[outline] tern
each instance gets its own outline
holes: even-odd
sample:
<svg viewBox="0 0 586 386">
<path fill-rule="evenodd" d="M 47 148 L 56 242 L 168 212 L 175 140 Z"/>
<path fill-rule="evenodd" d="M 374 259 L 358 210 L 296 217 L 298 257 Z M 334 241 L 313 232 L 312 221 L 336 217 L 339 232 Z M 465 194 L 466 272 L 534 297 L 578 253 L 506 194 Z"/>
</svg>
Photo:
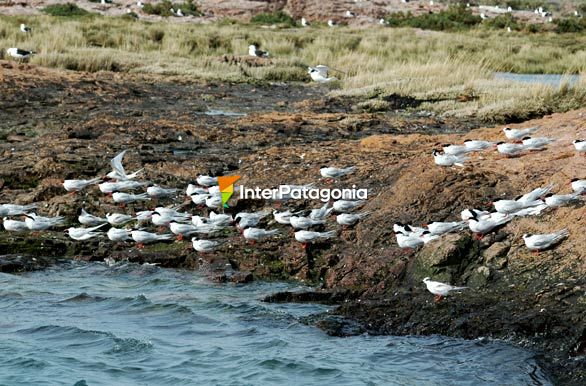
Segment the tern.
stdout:
<svg viewBox="0 0 586 386">
<path fill-rule="evenodd" d="M 41 231 L 46 230 L 53 227 L 63 225 L 65 219 L 60 216 L 51 218 L 47 217 L 42 217 L 32 213 L 30 215 L 26 213 L 25 223 L 29 230 L 36 231 Z"/>
<path fill-rule="evenodd" d="M 208 194 L 208 190 L 199 186 L 193 184 L 189 184 L 186 189 L 186 195 L 191 197 L 192 195 L 197 194 Z"/>
<path fill-rule="evenodd" d="M 548 145 L 556 141 L 555 140 L 555 139 L 544 137 L 537 137 L 533 138 L 528 136 L 524 137 L 523 136 L 522 142 L 523 146 L 528 150 L 542 150 Z"/>
<path fill-rule="evenodd" d="M 114 192 L 112 195 L 114 202 L 124 205 L 130 203 L 140 201 L 146 201 L 151 200 L 147 193 L 137 194 L 132 194 L 121 192 Z"/>
<path fill-rule="evenodd" d="M 327 22 L 328 26 L 331 27 L 336 27 L 337 25 L 337 24 L 334 20 L 330 19 Z"/>
<path fill-rule="evenodd" d="M 21 215 L 25 214 L 30 211 L 37 208 L 37 204 L 20 205 L 14 204 L 0 204 L 0 216 L 14 216 Z"/>
<path fill-rule="evenodd" d="M 535 216 L 541 214 L 541 212 L 548 208 L 548 204 L 543 203 L 542 204 L 535 206 L 522 209 L 515 212 L 511 213 L 512 216 L 516 217 Z"/>
<path fill-rule="evenodd" d="M 156 209 L 151 216 L 151 222 L 155 225 L 162 227 L 168 227 L 171 222 L 178 222 L 187 223 L 191 221 L 191 215 L 174 212 L 160 212 Z"/>
<path fill-rule="evenodd" d="M 114 179 L 118 181 L 124 181 L 133 179 L 137 177 L 144 169 L 137 170 L 136 172 L 130 174 L 126 174 L 125 170 L 122 164 L 122 160 L 124 156 L 128 150 L 124 150 L 113 158 L 110 162 L 111 166 L 113 170 L 107 174 L 108 177 Z"/>
<path fill-rule="evenodd" d="M 213 209 L 220 209 L 222 206 L 222 197 L 219 195 L 213 195 L 205 199 L 205 204 L 208 208 Z"/>
<path fill-rule="evenodd" d="M 457 231 L 464 229 L 468 225 L 464 220 L 459 222 L 434 222 L 427 224 L 427 228 L 432 235 L 441 235 L 452 232 Z"/>
<path fill-rule="evenodd" d="M 582 179 L 574 178 L 571 181 L 571 186 L 574 192 L 580 194 L 586 194 L 586 179 Z"/>
<path fill-rule="evenodd" d="M 94 237 L 96 237 L 102 234 L 101 232 L 96 232 L 96 230 L 106 225 L 105 223 L 94 227 L 88 228 L 80 228 L 70 227 L 64 231 L 73 239 L 79 241 L 83 241 L 88 240 Z"/>
<path fill-rule="evenodd" d="M 192 237 L 192 243 L 193 247 L 197 252 L 204 253 L 211 252 L 219 248 L 223 243 L 224 242 L 208 240 L 200 239 L 199 240 L 194 237 L 193 239 Z"/>
<path fill-rule="evenodd" d="M 90 180 L 67 180 L 63 181 L 63 187 L 69 192 L 79 192 L 79 191 L 84 189 L 91 185 L 96 184 L 102 181 L 102 179 L 98 177 L 97 178 L 93 178 Z"/>
<path fill-rule="evenodd" d="M 348 9 L 345 13 L 345 17 L 352 18 L 356 16 L 356 13 L 353 12 L 349 10 Z"/>
<path fill-rule="evenodd" d="M 494 142 L 485 141 L 481 140 L 470 140 L 468 139 L 464 141 L 464 146 L 471 151 L 479 151 L 491 148 L 495 146 Z"/>
<path fill-rule="evenodd" d="M 346 213 L 351 211 L 365 204 L 367 200 L 358 200 L 354 201 L 344 200 L 338 200 L 333 203 L 333 210 L 340 213 Z"/>
<path fill-rule="evenodd" d="M 303 27 L 307 27 L 311 25 L 310 24 L 306 19 L 307 18 L 303 17 L 301 19 L 301 24 Z"/>
<path fill-rule="evenodd" d="M 295 232 L 295 239 L 299 242 L 303 244 L 303 248 L 306 248 L 307 244 L 313 243 L 322 240 L 326 240 L 332 238 L 336 236 L 336 231 L 321 232 L 317 232 L 304 230 L 300 230 Z"/>
<path fill-rule="evenodd" d="M 538 206 L 545 203 L 541 200 L 526 201 L 516 200 L 499 200 L 492 203 L 494 207 L 497 212 L 507 214 L 511 214 L 519 211 L 526 208 Z"/>
<path fill-rule="evenodd" d="M 280 232 L 277 229 L 273 230 L 266 230 L 258 228 L 248 228 L 243 231 L 243 235 L 246 240 L 250 240 L 253 242 L 259 241 L 266 238 L 276 235 Z"/>
<path fill-rule="evenodd" d="M 553 184 L 549 184 L 548 186 L 542 187 L 537 188 L 528 193 L 525 194 L 518 199 L 518 201 L 525 202 L 535 201 L 549 193 L 553 188 L 554 186 Z"/>
<path fill-rule="evenodd" d="M 207 187 L 218 185 L 218 177 L 213 177 L 206 175 L 198 175 L 196 179 L 196 181 L 199 185 Z"/>
<path fill-rule="evenodd" d="M 320 83 L 325 83 L 337 80 L 337 78 L 335 77 L 328 77 L 328 73 L 329 69 L 327 66 L 323 65 L 318 65 L 314 67 L 308 67 L 308 73 L 313 81 Z"/>
<path fill-rule="evenodd" d="M 436 150 L 433 150 L 432 152 L 434 159 L 435 164 L 439 166 L 455 166 L 464 167 L 464 163 L 468 158 L 463 156 L 459 156 L 446 154 L 443 154 Z"/>
<path fill-rule="evenodd" d="M 269 52 L 264 51 L 257 49 L 256 45 L 249 45 L 249 55 L 255 57 L 268 58 L 269 54 Z"/>
<path fill-rule="evenodd" d="M 290 219 L 290 223 L 293 227 L 295 229 L 307 229 L 315 225 L 318 225 L 325 224 L 325 220 L 314 220 L 308 217 L 295 216 L 291 216 Z"/>
<path fill-rule="evenodd" d="M 105 194 L 111 194 L 117 191 L 127 191 L 136 189 L 147 185 L 149 183 L 145 182 L 127 180 L 122 181 L 114 182 L 104 182 L 98 185 L 101 192 Z"/>
<path fill-rule="evenodd" d="M 200 206 L 198 205 L 203 205 L 207 202 L 206 201 L 210 196 L 210 194 L 208 193 L 203 194 L 199 193 L 196 192 L 191 195 L 191 199 L 194 204 Z"/>
<path fill-rule="evenodd" d="M 147 188 L 147 194 L 152 197 L 160 198 L 165 197 L 170 197 L 176 195 L 178 189 L 174 188 L 164 188 L 157 186 L 151 186 Z"/>
<path fill-rule="evenodd" d="M 565 229 L 558 232 L 547 234 L 538 234 L 534 235 L 530 234 L 524 234 L 523 239 L 527 248 L 532 251 L 539 251 L 547 249 L 553 246 L 569 236 L 569 233 L 567 229 Z"/>
<path fill-rule="evenodd" d="M 171 234 L 159 234 L 138 230 L 132 230 L 131 235 L 132 239 L 137 243 L 137 247 L 140 248 L 144 247 L 145 244 L 153 242 L 171 240 L 174 236 Z"/>
<path fill-rule="evenodd" d="M 507 157 L 512 157 L 517 156 L 523 153 L 526 149 L 524 145 L 520 144 L 500 142 L 498 142 L 497 145 L 497 151 Z"/>
<path fill-rule="evenodd" d="M 436 281 L 432 281 L 429 277 L 422 279 L 426 286 L 428 291 L 434 295 L 435 295 L 434 300 L 437 304 L 443 297 L 447 296 L 450 292 L 455 291 L 460 291 L 468 288 L 466 287 L 462 287 L 454 286 Z"/>
<path fill-rule="evenodd" d="M 400 248 L 407 249 L 415 249 L 419 246 L 423 245 L 424 243 L 423 239 L 419 236 L 414 234 L 410 234 L 406 235 L 399 231 L 395 232 L 397 243 Z"/>
<path fill-rule="evenodd" d="M 209 216 L 209 222 L 216 226 L 227 226 L 233 223 L 234 220 L 232 216 L 227 214 L 222 214 L 218 213 L 218 214 L 213 211 L 210 211 Z"/>
<path fill-rule="evenodd" d="M 447 144 L 443 145 L 443 150 L 445 154 L 455 156 L 461 156 L 472 151 L 468 146 L 464 145 L 458 145 Z"/>
<path fill-rule="evenodd" d="M 262 212 L 249 213 L 245 212 L 241 212 L 236 214 L 235 219 L 237 221 L 239 229 L 243 229 L 256 226 L 260 221 L 260 220 L 272 213 L 269 211 L 260 211 Z"/>
<path fill-rule="evenodd" d="M 28 225 L 23 221 L 12 220 L 4 216 L 3 221 L 3 225 L 5 230 L 7 231 L 18 232 L 27 231 L 30 229 L 26 226 Z"/>
<path fill-rule="evenodd" d="M 464 209 L 461 213 L 461 220 L 466 221 L 473 217 L 480 218 L 490 216 L 490 212 L 486 211 L 482 211 L 477 209 Z"/>
<path fill-rule="evenodd" d="M 131 236 L 131 231 L 127 229 L 113 228 L 108 229 L 107 235 L 108 239 L 112 241 L 117 242 L 128 241 L 132 239 Z"/>
<path fill-rule="evenodd" d="M 353 166 L 345 168 L 328 167 L 324 167 L 320 168 L 320 175 L 325 178 L 329 178 L 334 179 L 347 175 L 354 172 L 357 168 Z"/>
<path fill-rule="evenodd" d="M 407 224 L 403 224 L 399 222 L 398 222 L 394 224 L 393 225 L 393 230 L 396 234 L 396 232 L 400 232 L 404 234 L 405 235 L 414 235 L 419 236 L 423 235 L 424 232 L 429 232 L 427 229 L 419 227 L 412 226 Z"/>
<path fill-rule="evenodd" d="M 28 33 L 32 32 L 32 28 L 27 26 L 24 24 L 20 24 L 20 31 L 24 33 Z"/>
<path fill-rule="evenodd" d="M 503 128 L 503 133 L 504 131 L 506 137 L 511 140 L 518 141 L 522 139 L 524 137 L 536 131 L 537 131 L 538 127 L 532 127 L 524 129 L 513 129 L 508 127 L 504 127 L 506 128 Z"/>
<path fill-rule="evenodd" d="M 196 233 L 203 233 L 207 234 L 216 232 L 222 229 L 214 226 L 215 225 L 207 224 L 196 225 L 190 224 L 185 224 L 179 223 L 172 221 L 169 225 L 171 232 L 176 235 L 178 240 L 182 240 L 184 236 L 188 236 L 192 235 Z"/>
<path fill-rule="evenodd" d="M 113 226 L 120 226 L 125 224 L 135 219 L 133 216 L 119 213 L 115 213 L 111 214 L 109 212 L 106 216 L 107 221 Z"/>
<path fill-rule="evenodd" d="M 322 220 L 326 218 L 333 210 L 333 208 L 328 208 L 329 203 L 327 202 L 320 208 L 316 209 L 312 209 L 309 215 L 310 218 L 316 220 Z"/>
<path fill-rule="evenodd" d="M 140 223 L 150 221 L 154 212 L 155 211 L 149 210 L 144 210 L 146 211 L 142 211 L 136 212 L 136 220 Z"/>
<path fill-rule="evenodd" d="M 571 203 L 580 200 L 580 194 L 576 193 L 568 194 L 559 194 L 555 195 L 551 193 L 545 196 L 545 204 L 549 207 L 560 207 Z"/>
<path fill-rule="evenodd" d="M 476 234 L 476 239 L 481 239 L 485 235 L 493 230 L 498 227 L 505 224 L 513 219 L 513 217 L 506 214 L 498 213 L 493 213 L 488 216 L 482 217 L 478 217 L 476 216 L 469 219 L 468 222 L 469 229 Z"/>
<path fill-rule="evenodd" d="M 291 225 L 291 218 L 294 214 L 290 211 L 288 210 L 284 212 L 279 212 L 276 210 L 274 210 L 273 213 L 274 218 L 277 223 L 285 225 Z"/>
<path fill-rule="evenodd" d="M 573 141 L 573 144 L 575 148 L 578 153 L 584 153 L 586 156 L 586 140 L 585 140 L 578 139 Z"/>
<path fill-rule="evenodd" d="M 343 213 L 336 216 L 336 222 L 341 225 L 346 226 L 351 226 L 355 225 L 358 221 L 368 216 L 372 212 L 366 211 L 368 212 L 365 212 L 354 214 Z"/>
<path fill-rule="evenodd" d="M 90 226 L 94 226 L 105 223 L 108 221 L 106 218 L 104 218 L 92 215 L 85 211 L 85 209 L 81 208 L 79 213 L 78 220 L 82 225 Z"/>
</svg>

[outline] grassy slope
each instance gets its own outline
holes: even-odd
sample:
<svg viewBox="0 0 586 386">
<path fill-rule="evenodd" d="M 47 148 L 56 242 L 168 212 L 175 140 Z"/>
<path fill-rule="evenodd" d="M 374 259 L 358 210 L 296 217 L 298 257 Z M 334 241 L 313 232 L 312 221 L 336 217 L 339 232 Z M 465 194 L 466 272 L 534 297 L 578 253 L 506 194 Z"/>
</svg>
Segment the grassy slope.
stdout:
<svg viewBox="0 0 586 386">
<path fill-rule="evenodd" d="M 492 79 L 492 71 L 504 71 L 538 73 L 580 73 L 586 71 L 586 35 L 525 34 L 489 31 L 481 29 L 459 33 L 450 33 L 386 28 L 354 29 L 348 28 L 270 29 L 249 25 L 214 24 L 210 25 L 136 22 L 122 18 L 91 17 L 62 18 L 44 17 L 0 17 L 0 47 L 17 46 L 38 51 L 31 63 L 44 66 L 86 71 L 115 71 L 177 75 L 207 80 L 214 79 L 232 81 L 307 81 L 306 66 L 321 63 L 346 72 L 337 94 L 365 96 L 377 96 L 398 93 L 428 100 L 421 108 L 455 116 L 476 116 L 489 120 L 521 119 L 539 114 L 576 108 L 586 102 L 586 80 L 571 89 L 563 86 L 559 91 L 545 86 L 516 85 Z M 272 60 L 260 66 L 228 63 L 221 60 L 223 54 L 243 56 L 252 42 L 271 52 Z M 22 21 L 34 27 L 34 33 L 26 36 L 17 29 Z M 369 101 L 371 109 L 384 108 L 382 100 Z"/>
</svg>

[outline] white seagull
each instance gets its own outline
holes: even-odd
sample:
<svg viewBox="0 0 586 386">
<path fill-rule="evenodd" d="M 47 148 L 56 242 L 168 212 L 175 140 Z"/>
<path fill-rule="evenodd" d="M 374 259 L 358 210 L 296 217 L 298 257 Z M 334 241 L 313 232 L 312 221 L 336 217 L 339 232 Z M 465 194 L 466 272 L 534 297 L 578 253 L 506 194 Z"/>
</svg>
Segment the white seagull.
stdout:
<svg viewBox="0 0 586 386">
<path fill-rule="evenodd" d="M 32 56 L 35 55 L 35 52 L 21 49 L 19 48 L 14 47 L 6 49 L 6 52 L 11 56 L 16 59 L 23 60 L 28 59 Z"/>
<path fill-rule="evenodd" d="M 538 251 L 547 249 L 556 244 L 564 239 L 570 235 L 567 229 L 565 229 L 558 232 L 547 234 L 538 234 L 534 235 L 530 234 L 524 234 L 523 239 L 527 248 L 532 251 Z"/>
<path fill-rule="evenodd" d="M 188 184 L 188 185 L 186 189 L 186 195 L 190 197 L 195 194 L 208 194 L 208 190 L 199 186 L 192 184 Z"/>
<path fill-rule="evenodd" d="M 580 194 L 576 193 L 570 194 L 550 194 L 546 195 L 545 200 L 545 204 L 549 207 L 560 207 L 571 203 L 580 200 Z"/>
<path fill-rule="evenodd" d="M 586 156 L 586 142 L 585 140 L 577 139 L 573 141 L 573 144 L 575 148 L 578 153 L 584 153 Z"/>
<path fill-rule="evenodd" d="M 432 281 L 429 277 L 422 279 L 426 286 L 428 291 L 435 295 L 434 300 L 437 304 L 443 297 L 447 296 L 450 292 L 454 291 L 458 291 L 466 289 L 468 287 L 462 287 L 454 286 L 436 281 Z"/>
<path fill-rule="evenodd" d="M 458 222 L 434 222 L 427 224 L 427 228 L 432 235 L 441 235 L 452 232 L 458 231 L 464 229 L 468 224 L 464 221 L 460 221 Z"/>
<path fill-rule="evenodd" d="M 310 24 L 306 19 L 307 18 L 303 17 L 301 19 L 301 24 L 303 27 L 307 27 L 311 25 Z"/>
<path fill-rule="evenodd" d="M 122 229 L 113 227 L 108 230 L 107 235 L 108 239 L 112 241 L 117 242 L 128 241 L 132 239 L 131 236 L 131 231 L 127 229 L 122 228 Z"/>
<path fill-rule="evenodd" d="M 320 208 L 316 209 L 312 209 L 309 215 L 310 218 L 316 220 L 322 220 L 326 218 L 333 210 L 333 206 L 332 208 L 328 208 L 329 203 L 327 202 Z"/>
<path fill-rule="evenodd" d="M 493 230 L 498 227 L 505 224 L 513 219 L 513 217 L 506 214 L 500 213 L 493 213 L 488 216 L 480 217 L 476 216 L 469 219 L 468 222 L 469 229 L 476 234 L 476 239 L 481 239 L 485 235 Z"/>
<path fill-rule="evenodd" d="M 206 207 L 210 208 L 211 209 L 220 209 L 222 206 L 222 197 L 219 195 L 213 195 L 211 196 L 206 198 L 205 203 Z"/>
<path fill-rule="evenodd" d="M 192 243 L 193 247 L 197 252 L 204 253 L 211 252 L 219 248 L 223 243 L 224 242 L 209 240 L 199 239 L 199 240 L 194 237 L 193 239 L 192 237 Z"/>
<path fill-rule="evenodd" d="M 400 248 L 407 249 L 414 249 L 424 244 L 423 239 L 419 236 L 414 234 L 410 234 L 406 235 L 399 231 L 396 231 L 395 234 L 397 242 Z"/>
<path fill-rule="evenodd" d="M 443 145 L 443 150 L 445 154 L 455 156 L 461 156 L 472 151 L 468 146 L 464 145 L 458 145 L 447 144 Z"/>
<path fill-rule="evenodd" d="M 479 151 L 491 148 L 495 146 L 494 142 L 479 140 L 472 140 L 468 139 L 464 141 L 464 146 L 471 151 Z"/>
<path fill-rule="evenodd" d="M 329 19 L 327 23 L 329 27 L 336 27 L 337 25 L 337 24 L 334 20 L 330 19 Z"/>
<path fill-rule="evenodd" d="M 36 231 L 41 231 L 46 230 L 53 227 L 63 225 L 65 220 L 62 216 L 55 217 L 49 218 L 51 217 L 45 217 L 39 216 L 33 213 L 29 214 L 26 214 L 25 223 L 29 230 Z"/>
<path fill-rule="evenodd" d="M 28 231 L 29 229 L 24 221 L 22 221 L 12 220 L 4 216 L 3 221 L 3 225 L 5 230 L 8 231 L 17 232 Z"/>
<path fill-rule="evenodd" d="M 321 240 L 326 240 L 332 238 L 336 236 L 336 231 L 321 232 L 317 232 L 304 230 L 300 230 L 295 232 L 295 239 L 299 242 L 303 244 L 303 248 L 306 248 L 307 244 L 315 242 Z"/>
<path fill-rule="evenodd" d="M 24 24 L 20 24 L 20 31 L 24 33 L 27 33 L 32 32 L 32 28 L 27 26 Z"/>
<path fill-rule="evenodd" d="M 492 203 L 494 207 L 497 212 L 505 214 L 511 214 L 519 211 L 526 208 L 538 206 L 545 203 L 541 200 L 525 201 L 520 200 L 499 200 Z"/>
<path fill-rule="evenodd" d="M 582 179 L 574 178 L 571 181 L 571 186 L 574 192 L 580 194 L 586 194 L 586 179 Z"/>
<path fill-rule="evenodd" d="M 523 146 L 528 150 L 542 150 L 548 145 L 556 141 L 555 140 L 555 139 L 544 137 L 537 137 L 533 138 L 528 136 L 524 137 L 523 136 L 522 142 Z"/>
<path fill-rule="evenodd" d="M 151 186 L 147 188 L 147 194 L 152 197 L 160 198 L 164 197 L 168 197 L 176 195 L 178 189 L 174 188 L 163 188 L 159 186 Z"/>
<path fill-rule="evenodd" d="M 269 52 L 264 51 L 257 49 L 256 45 L 249 45 L 249 55 L 255 57 L 268 58 L 269 54 Z"/>
<path fill-rule="evenodd" d="M 497 151 L 507 157 L 513 157 L 521 154 L 526 151 L 526 147 L 522 144 L 508 143 L 502 142 L 498 142 L 497 145 Z"/>
<path fill-rule="evenodd" d="M 134 181 L 130 180 L 124 180 L 126 181 L 110 182 L 104 182 L 98 185 L 101 192 L 105 194 L 111 194 L 117 191 L 127 191 L 132 190 L 148 185 L 147 182 Z"/>
<path fill-rule="evenodd" d="M 114 202 L 124 205 L 130 203 L 140 201 L 146 201 L 151 200 L 147 193 L 137 194 L 132 194 L 121 192 L 114 192 L 112 195 Z"/>
<path fill-rule="evenodd" d="M 260 221 L 262 219 L 271 214 L 271 211 L 265 210 L 267 211 L 256 212 L 252 213 L 242 212 L 236 214 L 235 219 L 237 222 L 239 229 L 243 229 L 256 226 Z"/>
<path fill-rule="evenodd" d="M 464 209 L 461 213 L 461 218 L 464 222 L 470 219 L 475 217 L 479 219 L 483 217 L 490 216 L 490 212 L 486 211 L 482 211 L 477 209 Z"/>
<path fill-rule="evenodd" d="M 219 227 L 223 226 L 227 226 L 233 223 L 234 221 L 233 217 L 231 215 L 227 214 L 215 213 L 214 211 L 210 211 L 209 216 L 209 222 L 214 225 Z"/>
<path fill-rule="evenodd" d="M 528 193 L 525 194 L 518 199 L 518 201 L 525 202 L 535 201 L 549 193 L 553 188 L 554 186 L 553 184 L 549 184 L 548 186 L 542 187 L 537 188 Z"/>
<path fill-rule="evenodd" d="M 132 239 L 137 243 L 137 247 L 140 248 L 144 247 L 144 244 L 160 241 L 171 240 L 174 236 L 171 234 L 159 234 L 138 230 L 132 230 L 131 235 Z"/>
<path fill-rule="evenodd" d="M 290 223 L 293 227 L 295 229 L 307 229 L 315 225 L 320 225 L 325 223 L 325 220 L 314 220 L 308 217 L 296 216 L 291 216 L 290 219 Z"/>
<path fill-rule="evenodd" d="M 133 216 L 125 214 L 117 213 L 110 214 L 109 212 L 106 216 L 107 221 L 113 226 L 120 226 L 125 224 L 135 219 Z"/>
<path fill-rule="evenodd" d="M 274 218 L 277 223 L 285 225 L 291 225 L 291 218 L 294 214 L 289 210 L 283 212 L 279 212 L 276 210 L 274 210 L 273 213 Z"/>
<path fill-rule="evenodd" d="M 333 203 L 333 210 L 340 213 L 346 213 L 351 211 L 365 204 L 367 200 L 358 200 L 354 201 L 346 200 L 338 200 Z"/>
<path fill-rule="evenodd" d="M 218 185 L 218 179 L 217 177 L 213 177 L 206 175 L 198 175 L 196 179 L 196 181 L 199 185 L 207 187 Z"/>
<path fill-rule="evenodd" d="M 329 69 L 327 66 L 323 65 L 318 65 L 314 67 L 308 67 L 308 73 L 313 81 L 320 83 L 325 83 L 337 80 L 337 78 L 335 77 L 328 77 L 328 73 Z"/>
</svg>

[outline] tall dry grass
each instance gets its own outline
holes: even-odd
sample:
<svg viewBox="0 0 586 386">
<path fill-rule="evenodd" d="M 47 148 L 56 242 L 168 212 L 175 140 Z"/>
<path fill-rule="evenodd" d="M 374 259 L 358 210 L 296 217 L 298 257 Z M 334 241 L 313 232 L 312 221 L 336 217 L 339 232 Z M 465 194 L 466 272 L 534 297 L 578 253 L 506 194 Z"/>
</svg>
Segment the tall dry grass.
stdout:
<svg viewBox="0 0 586 386">
<path fill-rule="evenodd" d="M 38 65 L 82 71 L 114 71 L 176 75 L 206 80 L 222 80 L 244 82 L 267 81 L 309 81 L 306 70 L 307 65 L 324 64 L 344 72 L 335 94 L 374 98 L 394 93 L 414 96 L 428 101 L 420 107 L 448 115 L 477 116 L 483 119 L 500 120 L 576 107 L 585 102 L 586 85 L 584 80 L 572 88 L 555 88 L 506 82 L 493 80 L 493 71 L 509 71 L 525 73 L 586 73 L 586 35 L 524 34 L 477 30 L 459 33 L 448 33 L 378 27 L 365 29 L 320 27 L 308 29 L 271 29 L 253 25 L 218 23 L 214 24 L 181 24 L 165 22 L 151 23 L 104 17 L 59 18 L 43 17 L 0 17 L 0 48 L 15 46 L 39 52 L 30 62 Z M 222 55 L 245 55 L 251 42 L 271 52 L 270 64 L 255 67 L 221 61 Z M 35 29 L 29 36 L 20 32 L 17 26 L 22 22 L 30 25 Z"/>
</svg>

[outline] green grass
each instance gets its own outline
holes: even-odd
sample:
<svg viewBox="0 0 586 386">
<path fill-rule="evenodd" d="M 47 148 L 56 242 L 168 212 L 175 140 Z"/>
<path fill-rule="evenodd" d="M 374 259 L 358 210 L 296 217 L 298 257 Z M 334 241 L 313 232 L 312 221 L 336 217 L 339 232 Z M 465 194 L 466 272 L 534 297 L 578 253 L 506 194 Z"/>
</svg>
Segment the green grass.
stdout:
<svg viewBox="0 0 586 386">
<path fill-rule="evenodd" d="M 201 14 L 192 0 L 188 0 L 182 3 L 173 3 L 167 0 L 165 0 L 157 3 L 145 3 L 142 11 L 147 14 L 153 15 L 157 15 L 165 17 L 174 16 L 170 9 L 178 10 L 180 8 L 184 16 L 197 16 Z"/>
<path fill-rule="evenodd" d="M 274 25 L 279 25 L 292 27 L 296 26 L 296 23 L 292 17 L 285 13 L 281 11 L 270 13 L 262 13 L 258 14 L 251 18 L 251 23 L 255 24 Z"/>
<path fill-rule="evenodd" d="M 344 72 L 333 74 L 342 81 L 335 84 L 333 95 L 355 96 L 360 98 L 365 109 L 373 111 L 384 109 L 383 97 L 394 93 L 426 101 L 417 108 L 447 116 L 478 117 L 485 120 L 500 121 L 575 108 L 585 104 L 586 80 L 571 88 L 555 88 L 537 85 L 517 84 L 493 79 L 494 70 L 524 73 L 586 73 L 586 34 L 570 33 L 565 34 L 512 32 L 482 28 L 458 32 L 425 31 L 409 28 L 329 28 L 325 27 L 274 29 L 261 28 L 253 24 L 224 23 L 204 24 L 131 21 L 120 18 L 96 17 L 91 18 L 15 17 L 1 16 L 0 21 L 0 47 L 17 46 L 39 52 L 30 62 L 37 65 L 80 71 L 109 71 L 169 75 L 195 79 L 241 82 L 296 81 L 311 81 L 306 72 L 309 65 L 324 64 Z M 271 59 L 263 61 L 247 61 L 248 44 L 256 43 L 271 53 Z M 22 21 L 31 25 L 36 32 L 29 35 L 20 33 L 18 26 Z M 238 60 L 229 60 L 234 55 Z"/>
<path fill-rule="evenodd" d="M 43 8 L 43 12 L 51 16 L 69 17 L 74 16 L 85 16 L 90 14 L 89 12 L 79 7 L 73 3 L 67 3 L 63 4 L 58 4 L 48 5 L 47 7 Z"/>
<path fill-rule="evenodd" d="M 401 12 L 392 14 L 386 18 L 387 24 L 392 27 L 409 27 L 440 31 L 455 31 L 473 28 L 483 21 L 479 16 L 473 15 L 471 11 L 464 6 L 450 6 L 448 9 L 432 13 L 423 14 L 415 16 L 410 13 L 405 13 Z"/>
</svg>

